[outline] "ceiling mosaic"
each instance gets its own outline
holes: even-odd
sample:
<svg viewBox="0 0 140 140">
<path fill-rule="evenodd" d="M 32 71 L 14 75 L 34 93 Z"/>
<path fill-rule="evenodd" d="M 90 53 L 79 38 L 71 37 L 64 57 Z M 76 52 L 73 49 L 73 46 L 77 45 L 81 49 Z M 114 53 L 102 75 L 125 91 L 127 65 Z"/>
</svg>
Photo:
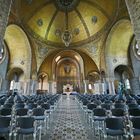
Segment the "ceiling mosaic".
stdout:
<svg viewBox="0 0 140 140">
<path fill-rule="evenodd" d="M 22 21 L 24 26 L 31 35 L 36 38 L 45 43 L 55 46 L 60 47 L 64 47 L 64 44 L 62 40 L 62 36 L 66 29 L 66 25 L 68 31 L 71 36 L 71 39 L 70 46 L 78 46 L 96 39 L 97 38 L 101 35 L 101 32 L 103 32 L 108 28 L 109 28 L 115 17 L 116 12 L 118 7 L 118 0 L 63 0 L 26 0 L 27 1 L 22 0 L 21 3 L 20 17 Z"/>
</svg>

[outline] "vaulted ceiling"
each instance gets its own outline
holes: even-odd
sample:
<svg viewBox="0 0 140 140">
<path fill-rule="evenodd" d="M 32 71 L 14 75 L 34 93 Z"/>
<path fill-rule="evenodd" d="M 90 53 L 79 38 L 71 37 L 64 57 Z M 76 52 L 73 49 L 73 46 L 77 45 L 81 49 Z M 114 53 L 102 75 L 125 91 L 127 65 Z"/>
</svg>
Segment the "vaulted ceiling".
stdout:
<svg viewBox="0 0 140 140">
<path fill-rule="evenodd" d="M 113 21 L 115 17 L 118 6 L 118 0 L 64 0 L 21 0 L 20 2 L 19 11 L 19 15 L 22 22 L 24 26 L 31 35 L 36 38 L 48 44 L 55 46 L 63 47 L 64 45 L 62 41 L 62 35 L 64 32 L 66 28 L 66 18 L 68 22 L 68 29 L 70 32 L 72 36 L 72 41 L 70 45 L 73 46 L 78 46 L 84 43 L 86 43 L 91 41 L 97 39 L 106 28 L 109 28 Z M 66 14 L 66 6 L 68 11 L 67 17 Z"/>
</svg>

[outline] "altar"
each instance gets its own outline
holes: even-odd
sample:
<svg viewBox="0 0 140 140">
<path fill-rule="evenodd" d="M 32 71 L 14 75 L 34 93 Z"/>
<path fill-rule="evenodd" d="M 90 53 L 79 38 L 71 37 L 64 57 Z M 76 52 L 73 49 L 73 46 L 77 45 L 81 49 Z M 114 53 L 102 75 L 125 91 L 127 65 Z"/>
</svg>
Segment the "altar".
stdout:
<svg viewBox="0 0 140 140">
<path fill-rule="evenodd" d="M 73 85 L 69 84 L 65 84 L 67 85 L 63 85 L 63 93 L 69 94 L 73 92 Z"/>
</svg>

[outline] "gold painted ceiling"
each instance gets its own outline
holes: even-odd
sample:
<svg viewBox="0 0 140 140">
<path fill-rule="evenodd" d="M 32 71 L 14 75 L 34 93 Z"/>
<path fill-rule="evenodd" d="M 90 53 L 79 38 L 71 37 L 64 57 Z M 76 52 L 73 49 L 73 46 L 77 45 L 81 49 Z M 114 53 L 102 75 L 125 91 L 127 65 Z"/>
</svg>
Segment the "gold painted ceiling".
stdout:
<svg viewBox="0 0 140 140">
<path fill-rule="evenodd" d="M 77 46 L 84 43 L 85 42 L 89 42 L 98 37 L 102 31 L 104 31 L 112 22 L 115 17 L 116 12 L 118 4 L 118 0 L 68 0 L 71 1 L 77 1 L 76 5 L 72 5 L 71 10 L 68 11 L 68 29 L 72 35 L 72 41 L 70 45 L 73 46 Z M 65 11 L 63 10 L 58 6 L 56 6 L 56 1 L 66 1 L 64 0 L 21 0 L 20 9 L 20 13 L 19 14 L 24 26 L 31 35 L 36 38 L 48 44 L 50 44 L 56 46 L 64 46 L 61 36 L 65 29 L 66 20 Z"/>
</svg>

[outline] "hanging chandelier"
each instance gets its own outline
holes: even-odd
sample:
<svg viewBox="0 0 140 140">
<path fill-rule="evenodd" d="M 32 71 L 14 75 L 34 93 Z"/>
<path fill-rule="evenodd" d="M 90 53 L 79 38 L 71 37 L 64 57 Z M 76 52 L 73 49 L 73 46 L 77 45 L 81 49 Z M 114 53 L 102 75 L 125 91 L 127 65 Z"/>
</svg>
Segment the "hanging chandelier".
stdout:
<svg viewBox="0 0 140 140">
<path fill-rule="evenodd" d="M 74 33 L 75 35 L 79 34 L 79 29 L 76 28 L 74 31 L 74 32 L 69 30 L 68 25 L 69 21 L 68 20 L 68 12 L 70 12 L 74 10 L 75 10 L 75 9 L 79 3 L 81 1 L 79 0 L 55 0 L 55 4 L 56 8 L 57 8 L 61 11 L 65 13 L 64 29 L 63 31 L 59 30 L 56 31 L 56 35 L 61 37 L 61 39 L 65 46 L 67 47 L 71 44 Z"/>
<path fill-rule="evenodd" d="M 67 48 L 70 44 L 72 40 L 72 35 L 70 31 L 66 29 L 62 34 L 62 40 L 64 43 Z"/>
<path fill-rule="evenodd" d="M 66 5 L 65 12 L 65 28 L 64 32 L 63 32 L 61 37 L 63 42 L 67 48 L 69 46 L 72 40 L 72 33 L 69 31 L 68 26 L 68 10 Z"/>
</svg>

